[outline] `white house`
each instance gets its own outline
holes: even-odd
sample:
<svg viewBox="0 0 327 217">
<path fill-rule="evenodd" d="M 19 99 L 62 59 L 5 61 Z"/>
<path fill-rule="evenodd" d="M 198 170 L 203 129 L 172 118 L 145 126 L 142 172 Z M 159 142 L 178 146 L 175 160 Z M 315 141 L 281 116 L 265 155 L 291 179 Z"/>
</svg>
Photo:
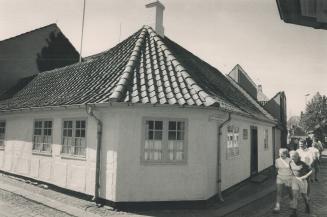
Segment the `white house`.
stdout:
<svg viewBox="0 0 327 217">
<path fill-rule="evenodd" d="M 115 202 L 180 201 L 206 200 L 226 189 L 273 165 L 273 150 L 272 129 L 276 124 L 275 120 L 263 109 L 254 102 L 230 79 L 208 64 L 163 35 L 163 27 L 160 28 L 161 36 L 152 27 L 144 26 L 137 32 L 108 51 L 86 58 L 83 62 L 39 74 L 22 90 L 13 97 L 0 102 L 0 170 L 39 180 L 68 189 Z M 164 10 L 157 1 L 151 5 L 159 10 Z"/>
</svg>

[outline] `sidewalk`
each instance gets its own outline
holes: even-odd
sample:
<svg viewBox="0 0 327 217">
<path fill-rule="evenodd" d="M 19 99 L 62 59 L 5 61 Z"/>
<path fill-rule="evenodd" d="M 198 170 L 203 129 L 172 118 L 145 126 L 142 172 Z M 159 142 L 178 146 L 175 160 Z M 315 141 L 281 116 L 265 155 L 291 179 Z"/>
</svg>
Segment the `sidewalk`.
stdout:
<svg viewBox="0 0 327 217">
<path fill-rule="evenodd" d="M 261 183 L 254 183 L 248 180 L 233 188 L 224 194 L 224 202 L 215 201 L 206 208 L 200 209 L 183 209 L 161 210 L 138 211 L 126 213 L 115 210 L 110 207 L 106 206 L 100 208 L 96 207 L 94 203 L 71 196 L 49 189 L 45 189 L 25 182 L 24 180 L 8 176 L 0 173 L 0 189 L 20 195 L 28 199 L 45 205 L 64 212 L 73 216 L 83 216 L 98 217 L 102 216 L 123 217 L 132 216 L 130 217 L 145 216 L 154 216 L 158 217 L 165 216 L 179 217 L 188 216 L 198 217 L 211 216 L 220 217 L 232 212 L 252 202 L 261 198 L 275 190 L 274 177 L 271 171 L 266 171 L 265 174 L 269 178 Z"/>
</svg>

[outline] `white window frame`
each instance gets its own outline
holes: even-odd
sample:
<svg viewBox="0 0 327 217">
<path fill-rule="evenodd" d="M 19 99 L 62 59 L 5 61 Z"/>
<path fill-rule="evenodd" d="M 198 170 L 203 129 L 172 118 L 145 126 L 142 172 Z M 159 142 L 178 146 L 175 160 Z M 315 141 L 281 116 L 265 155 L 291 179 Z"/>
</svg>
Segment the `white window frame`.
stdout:
<svg viewBox="0 0 327 217">
<path fill-rule="evenodd" d="M 232 159 L 236 157 L 240 156 L 240 128 L 233 125 L 228 125 L 226 128 L 227 135 L 226 142 L 226 158 L 228 159 Z"/>
<path fill-rule="evenodd" d="M 67 157 L 80 158 L 85 159 L 87 155 L 87 125 L 88 127 L 87 119 L 85 118 L 68 118 L 62 120 L 61 139 L 61 156 L 63 157 Z M 84 138 L 85 142 L 84 149 L 85 147 L 84 154 L 76 154 L 74 150 L 74 153 L 71 153 L 71 151 L 65 152 L 64 151 L 66 145 L 64 145 L 64 129 L 65 131 L 64 123 L 67 121 L 72 121 L 72 135 L 71 137 L 75 144 L 77 138 Z M 85 123 L 85 127 L 84 129 L 85 133 L 84 137 L 76 137 L 76 122 L 79 121 L 84 121 Z M 76 147 L 76 145 L 69 145 L 71 146 L 66 146 L 70 148 L 69 149 L 72 147 Z M 82 129 L 84 128 L 80 128 L 78 129 Z"/>
<path fill-rule="evenodd" d="M 53 120 L 51 119 L 35 119 L 33 122 L 33 127 L 32 148 L 32 152 L 35 153 L 45 153 L 50 154 L 52 153 L 53 135 Z M 42 124 L 41 128 L 37 128 L 41 130 L 41 135 L 35 135 L 35 129 L 36 131 L 35 124 L 37 122 L 41 122 Z M 40 136 L 42 141 L 41 144 L 40 142 L 41 148 L 40 149 L 36 149 L 35 146 L 36 146 L 35 139 L 36 136 Z M 51 131 L 51 136 L 43 134 L 45 129 L 50 129 Z M 45 128 L 45 122 L 51 122 L 51 128 Z M 50 142 L 46 142 L 45 139 L 47 136 L 50 137 Z M 44 151 L 44 148 L 47 144 L 49 147 L 49 149 L 47 150 L 45 149 Z"/>
<path fill-rule="evenodd" d="M 264 129 L 264 150 L 268 150 L 269 148 L 269 130 L 268 129 Z"/>
<path fill-rule="evenodd" d="M 6 134 L 6 121 L 4 120 L 0 120 L 1 125 L 3 123 L 4 123 L 4 127 L 0 127 L 1 128 L 5 129 L 4 130 L 3 135 L 2 137 L 3 137 L 2 139 L 0 135 L 0 150 L 4 150 L 5 148 Z M 1 136 L 1 132 L 0 134 Z"/>
<path fill-rule="evenodd" d="M 177 118 L 168 118 L 148 117 L 144 117 L 142 121 L 142 125 L 141 130 L 142 128 L 141 147 L 141 163 L 146 165 L 167 164 L 185 164 L 187 163 L 188 153 L 188 123 L 187 119 Z M 145 160 L 145 152 L 146 132 L 147 134 L 146 127 L 146 122 L 148 121 L 162 121 L 163 123 L 162 138 L 162 159 L 160 160 Z M 170 121 L 177 122 L 183 122 L 184 124 L 183 137 L 183 160 L 171 160 L 169 159 L 168 136 L 169 131 L 168 130 L 168 126 Z M 176 149 L 174 149 L 174 157 L 176 157 Z M 179 140 L 175 140 L 173 141 L 177 141 Z M 176 147 L 175 145 L 174 148 Z"/>
</svg>

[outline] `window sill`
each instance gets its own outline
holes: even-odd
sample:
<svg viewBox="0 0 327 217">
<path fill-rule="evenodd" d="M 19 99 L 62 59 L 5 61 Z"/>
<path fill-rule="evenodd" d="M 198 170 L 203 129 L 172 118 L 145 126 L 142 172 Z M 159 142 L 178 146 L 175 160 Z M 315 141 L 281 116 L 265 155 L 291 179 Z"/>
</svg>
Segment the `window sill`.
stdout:
<svg viewBox="0 0 327 217">
<path fill-rule="evenodd" d="M 64 159 L 68 159 L 77 160 L 86 161 L 86 157 L 82 156 L 72 155 L 65 154 L 61 154 L 61 158 Z"/>
<path fill-rule="evenodd" d="M 5 149 L 5 147 L 0 147 L 0 151 L 4 151 Z"/>
<path fill-rule="evenodd" d="M 39 155 L 43 156 L 52 157 L 52 153 L 50 152 L 44 152 L 32 151 L 32 155 Z"/>
<path fill-rule="evenodd" d="M 187 161 L 170 161 L 172 162 L 166 161 L 157 162 L 155 161 L 146 161 L 142 160 L 141 163 L 141 165 L 148 166 L 159 166 L 163 165 L 162 166 L 166 165 L 168 166 L 170 165 L 183 166 L 187 164 Z"/>
<path fill-rule="evenodd" d="M 227 156 L 226 160 L 238 160 L 236 159 L 240 158 L 240 153 L 239 155 L 228 157 Z"/>
</svg>

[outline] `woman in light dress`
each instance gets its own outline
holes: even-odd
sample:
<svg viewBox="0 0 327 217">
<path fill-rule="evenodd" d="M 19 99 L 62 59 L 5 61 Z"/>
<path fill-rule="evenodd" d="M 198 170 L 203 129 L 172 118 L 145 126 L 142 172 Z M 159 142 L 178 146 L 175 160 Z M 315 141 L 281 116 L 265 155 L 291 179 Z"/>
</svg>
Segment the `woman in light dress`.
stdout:
<svg viewBox="0 0 327 217">
<path fill-rule="evenodd" d="M 275 207 L 273 210 L 274 213 L 278 213 L 280 210 L 280 204 L 282 196 L 282 192 L 284 187 L 287 189 L 291 200 L 292 200 L 292 188 L 291 190 L 292 182 L 292 172 L 290 168 L 290 164 L 291 160 L 288 156 L 288 150 L 283 148 L 279 149 L 279 155 L 280 157 L 275 161 L 275 165 L 278 173 L 276 179 L 277 188 L 276 201 Z"/>
</svg>

